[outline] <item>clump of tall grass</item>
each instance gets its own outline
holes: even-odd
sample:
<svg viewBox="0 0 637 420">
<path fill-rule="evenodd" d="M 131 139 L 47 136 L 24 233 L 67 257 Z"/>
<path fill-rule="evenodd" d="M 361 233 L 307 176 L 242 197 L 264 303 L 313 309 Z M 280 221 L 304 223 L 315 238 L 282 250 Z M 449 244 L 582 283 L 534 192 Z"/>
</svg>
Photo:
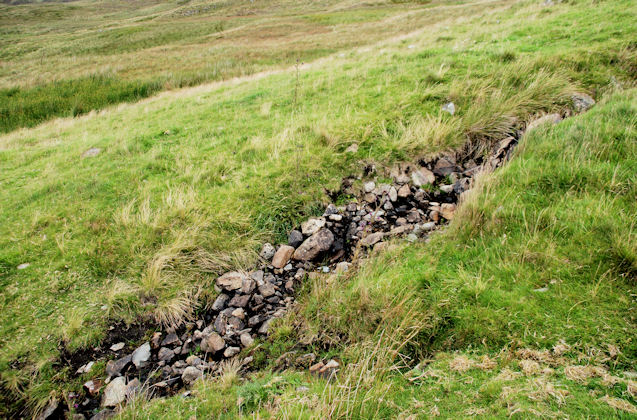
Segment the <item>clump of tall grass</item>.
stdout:
<svg viewBox="0 0 637 420">
<path fill-rule="evenodd" d="M 17 87 L 5 89 L 0 89 L 0 132 L 8 132 L 21 127 L 32 127 L 53 117 L 77 116 L 115 103 L 135 101 L 150 96 L 163 88 L 161 81 L 124 80 L 115 76 L 103 75 L 94 75 L 87 77 L 70 80 L 62 80 L 32 87 Z"/>
</svg>

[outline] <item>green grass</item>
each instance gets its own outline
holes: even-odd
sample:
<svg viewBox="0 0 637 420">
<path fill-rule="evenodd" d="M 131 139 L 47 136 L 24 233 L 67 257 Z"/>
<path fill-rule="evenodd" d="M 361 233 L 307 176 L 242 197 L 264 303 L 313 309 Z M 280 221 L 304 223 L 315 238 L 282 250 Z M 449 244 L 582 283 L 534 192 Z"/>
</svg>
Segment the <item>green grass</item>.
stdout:
<svg viewBox="0 0 637 420">
<path fill-rule="evenodd" d="M 448 230 L 435 236 L 428 244 L 404 245 L 366 261 L 355 276 L 329 284 L 318 280 L 302 297 L 300 310 L 286 321 L 304 328 L 280 326 L 278 330 L 299 331 L 296 338 L 316 335 L 314 350 L 326 355 L 320 348 L 327 343 L 345 366 L 335 383 L 326 383 L 302 372 L 283 372 L 278 378 L 275 390 L 265 386 L 273 377 L 259 373 L 230 390 L 214 377 L 197 388 L 194 400 L 175 398 L 147 403 L 125 412 L 123 418 L 167 418 L 192 416 L 232 418 L 247 414 L 236 401 L 249 389 L 261 396 L 255 409 L 262 417 L 285 418 L 427 418 L 436 414 L 448 419 L 477 415 L 486 418 L 568 417 L 627 418 L 637 410 L 637 382 L 627 373 L 634 370 L 636 360 L 634 298 L 637 264 L 635 171 L 637 167 L 637 89 L 615 94 L 586 114 L 575 117 L 554 127 L 543 126 L 524 138 L 513 160 L 495 174 L 483 175 Z M 574 369 L 597 369 L 583 376 L 572 374 Z M 625 403 L 625 409 L 614 408 L 608 401 Z M 221 392 L 226 396 L 221 404 L 214 396 Z M 275 334 L 274 342 L 288 339 Z M 548 286 L 547 292 L 535 291 Z M 299 392 L 300 385 L 310 388 Z"/>
<path fill-rule="evenodd" d="M 326 3 L 269 1 L 249 2 L 234 0 L 225 2 L 108 2 L 104 1 L 44 2 L 16 5 L 0 5 L 0 133 L 33 126 L 52 118 L 78 115 L 119 102 L 132 102 L 161 90 L 180 88 L 292 65 L 296 60 L 309 61 L 344 49 L 372 43 L 387 37 L 406 33 L 425 23 L 439 20 L 438 16 L 426 12 L 430 6 L 414 3 L 398 5 L 387 2 L 353 5 L 333 0 Z M 404 13 L 413 14 L 403 25 L 393 25 L 390 20 Z"/>
<path fill-rule="evenodd" d="M 296 77 L 292 70 L 163 93 L 135 104 L 124 104 L 77 118 L 56 120 L 0 136 L 0 367 L 3 387 L 35 411 L 53 394 L 79 387 L 66 370 L 52 367 L 60 341 L 72 349 L 96 344 L 112 320 L 145 318 L 165 324 L 180 322 L 213 296 L 213 278 L 226 268 L 251 266 L 262 241 L 281 241 L 286 231 L 327 201 L 325 189 L 337 189 L 343 176 L 360 173 L 367 161 L 381 166 L 461 146 L 469 141 L 481 147 L 538 113 L 569 109 L 571 93 L 584 90 L 599 96 L 635 82 L 636 57 L 630 34 L 636 30 L 630 1 L 592 3 L 584 1 L 546 7 L 530 2 L 500 2 L 444 7 L 401 17 L 405 30 L 421 27 L 405 39 L 392 38 L 364 49 L 346 51 L 301 67 L 298 100 L 294 100 Z M 605 339 L 633 353 L 629 321 L 622 319 L 630 303 L 626 280 L 614 281 L 634 256 L 634 235 L 620 242 L 633 228 L 628 197 L 635 192 L 629 171 L 585 166 L 601 157 L 566 153 L 564 148 L 555 158 L 543 157 L 527 180 L 518 160 L 492 180 L 497 196 L 466 204 L 466 225 L 459 222 L 432 248 L 415 247 L 362 268 L 361 288 L 316 290 L 324 301 L 308 299 L 302 319 L 308 332 L 319 334 L 339 354 L 338 338 L 352 344 L 352 352 L 341 356 L 351 362 L 364 353 L 379 324 L 388 318 L 397 334 L 418 333 L 408 346 L 413 358 L 435 351 L 479 349 L 490 352 L 510 343 L 509 331 L 526 346 L 550 346 L 563 335 L 581 334 L 583 345 L 599 346 Z M 560 301 L 531 292 L 556 277 Z M 280 333 L 281 340 L 270 344 L 272 356 L 283 351 L 295 335 Z M 620 154 L 607 153 L 603 158 L 628 160 L 634 151 L 627 142 Z M 619 183 L 606 198 L 594 194 L 611 180 Z M 597 286 L 596 298 L 575 305 L 573 298 L 589 292 Z M 439 109 L 451 99 L 459 111 L 452 117 Z M 99 156 L 83 158 L 82 153 L 92 147 L 102 148 Z M 360 145 L 357 155 L 342 153 L 354 141 Z M 612 294 L 600 278 L 612 280 L 618 294 Z M 406 312 L 400 304 L 408 291 L 412 302 Z M 517 287 L 514 280 L 530 270 L 532 275 Z M 535 211 L 518 210 L 524 199 Z M 149 66 L 150 80 L 163 74 Z M 509 251 L 516 258 L 500 266 Z M 559 166 L 568 157 L 577 164 Z M 362 320 L 359 329 L 351 329 L 352 322 Z M 526 238 L 537 229 L 543 236 Z M 394 267 L 379 281 L 388 264 Z M 592 301 L 600 305 L 594 318 Z M 536 333 L 524 333 L 527 323 Z M 544 167 L 557 170 L 552 178 Z"/>
</svg>

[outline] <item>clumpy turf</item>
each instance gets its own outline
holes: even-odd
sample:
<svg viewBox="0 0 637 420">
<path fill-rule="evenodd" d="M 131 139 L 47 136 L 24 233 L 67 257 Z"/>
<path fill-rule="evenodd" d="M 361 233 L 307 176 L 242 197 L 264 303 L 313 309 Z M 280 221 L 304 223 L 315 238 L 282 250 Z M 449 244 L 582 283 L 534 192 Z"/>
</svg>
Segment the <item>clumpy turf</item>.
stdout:
<svg viewBox="0 0 637 420">
<path fill-rule="evenodd" d="M 632 375 L 637 359 L 635 340 L 634 286 L 637 266 L 635 184 L 637 165 L 637 90 L 612 95 L 585 115 L 574 117 L 554 127 L 544 125 L 525 137 L 510 164 L 493 174 L 483 176 L 460 209 L 449 229 L 434 235 L 428 244 L 406 245 L 398 243 L 393 250 L 363 262 L 357 274 L 326 283 L 318 280 L 302 296 L 300 309 L 281 324 L 268 345 L 289 342 L 289 337 L 315 342 L 303 349 L 342 360 L 345 365 L 337 377 L 328 383 L 305 372 L 255 373 L 243 383 L 223 377 L 210 379 L 194 389 L 195 397 L 154 401 L 126 410 L 123 418 L 167 418 L 190 415 L 239 417 L 255 410 L 267 418 L 426 418 L 439 415 L 448 419 L 469 416 L 526 418 L 530 416 L 629 418 L 637 412 L 637 383 Z M 321 350 L 326 343 L 331 351 Z"/>
<path fill-rule="evenodd" d="M 343 176 L 358 174 L 367 163 L 382 165 L 462 146 L 468 141 L 481 147 L 537 114 L 568 109 L 572 92 L 584 90 L 599 97 L 635 83 L 635 51 L 629 35 L 636 30 L 631 1 L 593 3 L 584 1 L 544 7 L 533 2 L 500 2 L 445 6 L 421 12 L 425 19 L 409 37 L 392 39 L 301 66 L 298 82 L 294 70 L 172 92 L 77 118 L 57 120 L 0 137 L 0 364 L 3 392 L 35 412 L 53 395 L 79 388 L 79 381 L 69 381 L 69 372 L 54 366 L 60 342 L 70 350 L 95 345 L 113 320 L 144 319 L 165 325 L 182 321 L 214 295 L 214 276 L 227 268 L 250 267 L 263 240 L 282 241 L 287 230 L 327 200 L 325 189 L 336 190 Z M 434 238 L 435 245 L 417 246 L 366 264 L 350 289 L 316 287 L 308 296 L 299 319 L 305 334 L 318 336 L 340 354 L 339 340 L 352 344 L 351 353 L 341 355 L 347 362 L 376 353 L 354 347 L 378 342 L 375 330 L 386 323 L 414 360 L 438 351 L 475 349 L 488 352 L 519 341 L 519 345 L 543 347 L 578 333 L 582 347 L 602 348 L 607 341 L 622 350 L 622 368 L 635 360 L 627 309 L 632 303 L 630 279 L 634 277 L 634 213 L 629 213 L 635 174 L 612 161 L 634 164 L 634 142 L 611 147 L 605 137 L 630 138 L 629 132 L 611 130 L 635 126 L 630 116 L 605 117 L 592 113 L 557 128 L 577 126 L 590 146 L 551 148 L 552 143 L 579 136 L 552 138 L 539 133 L 528 138 L 517 161 L 478 189 L 447 236 Z M 295 340 L 294 327 L 283 325 L 270 351 L 274 357 Z M 454 117 L 440 111 L 448 100 L 457 104 Z M 356 155 L 342 153 L 353 141 L 360 145 Z M 92 146 L 102 149 L 96 157 L 81 157 Z M 524 153 L 537 153 L 537 162 L 524 161 Z M 383 335 L 382 346 L 392 348 L 392 336 Z M 605 112 L 633 100 L 616 100 Z"/>
</svg>

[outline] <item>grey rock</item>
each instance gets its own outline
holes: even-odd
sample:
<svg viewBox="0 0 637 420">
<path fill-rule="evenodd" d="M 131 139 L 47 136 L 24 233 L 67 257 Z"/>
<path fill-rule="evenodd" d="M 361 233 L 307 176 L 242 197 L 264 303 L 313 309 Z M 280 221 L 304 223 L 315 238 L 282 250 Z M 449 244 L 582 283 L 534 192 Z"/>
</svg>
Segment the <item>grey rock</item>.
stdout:
<svg viewBox="0 0 637 420">
<path fill-rule="evenodd" d="M 322 217 L 318 218 L 311 218 L 305 222 L 301 226 L 301 230 L 303 234 L 307 236 L 312 235 L 317 232 L 324 227 L 326 222 L 325 218 Z"/>
<path fill-rule="evenodd" d="M 141 389 L 142 385 L 138 378 L 134 378 L 126 385 L 126 389 L 125 393 L 127 398 L 131 398 L 135 396 Z"/>
<path fill-rule="evenodd" d="M 250 347 L 254 342 L 254 340 L 250 334 L 246 332 L 245 332 L 240 335 L 240 341 L 242 346 L 245 347 Z"/>
<path fill-rule="evenodd" d="M 83 387 L 90 395 L 94 395 L 98 394 L 103 384 L 102 380 L 97 379 L 95 380 L 90 380 L 84 383 Z"/>
<path fill-rule="evenodd" d="M 337 264 L 335 268 L 335 272 L 338 273 L 346 272 L 349 268 L 351 265 L 351 263 L 343 261 L 338 263 Z"/>
<path fill-rule="evenodd" d="M 405 184 L 401 186 L 397 192 L 397 196 L 401 198 L 406 198 L 410 196 L 411 194 L 411 190 L 409 185 L 407 184 Z"/>
<path fill-rule="evenodd" d="M 337 214 L 339 211 L 337 207 L 334 204 L 330 203 L 326 208 L 325 212 L 324 212 L 323 216 L 328 216 Z"/>
<path fill-rule="evenodd" d="M 595 103 L 594 99 L 588 95 L 583 93 L 575 93 L 572 97 L 574 107 L 577 112 L 582 112 L 587 110 L 592 107 Z"/>
<path fill-rule="evenodd" d="M 57 410 L 59 406 L 59 402 L 56 398 L 52 398 L 49 402 L 45 408 L 35 420 L 45 420 L 54 418 L 54 414 Z"/>
<path fill-rule="evenodd" d="M 433 184 L 435 181 L 435 176 L 432 172 L 425 168 L 422 168 L 413 172 L 412 173 L 412 181 L 414 185 L 419 187 L 423 185 L 429 184 Z"/>
<path fill-rule="evenodd" d="M 469 189 L 470 189 L 471 183 L 471 179 L 469 178 L 463 178 L 456 181 L 453 186 L 453 190 L 457 195 L 461 194 Z"/>
<path fill-rule="evenodd" d="M 92 420 L 105 420 L 111 418 L 115 416 L 115 412 L 112 410 L 108 409 L 104 409 L 94 415 L 89 419 Z"/>
<path fill-rule="evenodd" d="M 445 176 L 450 174 L 455 171 L 455 162 L 450 156 L 445 158 L 440 158 L 436 163 L 433 169 L 433 173 L 440 176 Z"/>
<path fill-rule="evenodd" d="M 126 397 L 126 379 L 123 377 L 118 377 L 114 379 L 106 386 L 102 400 L 102 407 L 113 407 L 118 405 L 125 401 Z"/>
<path fill-rule="evenodd" d="M 203 338 L 200 346 L 202 351 L 210 353 L 215 353 L 223 349 L 226 344 L 224 339 L 220 335 L 215 332 L 212 332 L 207 336 Z"/>
<path fill-rule="evenodd" d="M 376 187 L 376 185 L 374 181 L 370 181 L 365 183 L 364 182 L 363 189 L 365 193 L 371 193 Z"/>
<path fill-rule="evenodd" d="M 158 353 L 158 358 L 159 360 L 168 362 L 171 361 L 175 354 L 173 350 L 166 347 L 161 347 Z"/>
<path fill-rule="evenodd" d="M 266 298 L 274 295 L 276 290 L 272 284 L 268 282 L 267 282 L 258 288 L 259 292 L 262 296 Z"/>
<path fill-rule="evenodd" d="M 116 352 L 124 348 L 125 344 L 124 342 L 118 342 L 120 343 L 113 344 L 110 348 L 110 350 Z"/>
<path fill-rule="evenodd" d="M 450 193 L 453 191 L 454 187 L 453 185 L 441 185 L 440 188 L 441 191 L 445 193 Z"/>
<path fill-rule="evenodd" d="M 269 243 L 265 243 L 263 246 L 261 251 L 259 255 L 262 258 L 267 261 L 270 261 L 274 255 L 276 251 L 273 245 Z"/>
<path fill-rule="evenodd" d="M 186 360 L 186 362 L 188 365 L 197 367 L 203 363 L 203 362 L 199 357 L 195 355 L 190 355 Z"/>
<path fill-rule="evenodd" d="M 393 202 L 397 201 L 398 195 L 398 193 L 395 187 L 391 186 L 388 192 L 388 196 L 391 201 Z"/>
<path fill-rule="evenodd" d="M 158 332 L 154 332 L 150 342 L 151 344 L 151 348 L 156 349 L 157 349 L 160 347 L 162 339 L 161 341 L 161 339 L 162 333 L 157 331 Z"/>
<path fill-rule="evenodd" d="M 258 333 L 263 334 L 267 334 L 269 330 L 269 328 L 271 324 L 275 318 L 270 318 L 263 322 L 263 323 L 259 329 L 258 328 Z"/>
<path fill-rule="evenodd" d="M 296 248 L 303 243 L 303 235 L 300 231 L 296 230 L 293 230 L 289 232 L 288 237 L 288 244 L 292 247 Z"/>
<path fill-rule="evenodd" d="M 435 229 L 436 228 L 436 224 L 433 222 L 427 222 L 420 225 L 423 231 L 430 231 Z"/>
<path fill-rule="evenodd" d="M 418 210 L 414 209 L 410 211 L 409 211 L 406 216 L 406 220 L 410 223 L 416 223 L 420 222 L 421 218 L 421 216 Z"/>
<path fill-rule="evenodd" d="M 256 287 L 257 284 L 255 280 L 249 277 L 246 277 L 242 282 L 242 286 L 240 290 L 242 294 L 248 294 L 248 295 L 252 293 Z"/>
<path fill-rule="evenodd" d="M 411 232 L 413 229 L 414 231 L 414 226 L 409 224 L 405 224 L 405 225 L 398 226 L 392 229 L 389 233 L 389 234 L 394 236 L 396 235 L 400 235 Z"/>
<path fill-rule="evenodd" d="M 242 308 L 240 307 L 232 311 L 231 315 L 242 320 L 245 319 L 246 315 L 245 310 Z"/>
<path fill-rule="evenodd" d="M 444 218 L 448 220 L 454 219 L 453 218 L 456 209 L 456 205 L 451 203 L 443 203 L 441 206 L 441 213 Z"/>
<path fill-rule="evenodd" d="M 240 348 L 238 347 L 227 347 L 224 352 L 224 357 L 229 358 L 233 356 L 234 356 L 240 352 Z"/>
<path fill-rule="evenodd" d="M 234 307 L 246 307 L 251 297 L 250 295 L 237 295 L 231 299 L 229 303 L 229 306 Z"/>
<path fill-rule="evenodd" d="M 262 322 L 263 318 L 263 316 L 259 314 L 253 316 L 248 319 L 248 326 L 253 327 L 257 325 Z"/>
<path fill-rule="evenodd" d="M 181 342 L 178 337 L 176 333 L 172 333 L 168 334 L 161 343 L 161 346 L 168 346 L 176 344 L 178 345 L 182 343 Z"/>
<path fill-rule="evenodd" d="M 134 365 L 138 368 L 145 366 L 150 358 L 151 352 L 150 343 L 146 342 L 135 350 L 132 355 L 132 361 Z"/>
<path fill-rule="evenodd" d="M 358 144 L 356 143 L 352 143 L 345 151 L 346 153 L 350 153 L 352 154 L 357 153 L 358 149 Z"/>
<path fill-rule="evenodd" d="M 190 366 L 186 367 L 182 375 L 182 380 L 185 384 L 189 385 L 193 383 L 197 380 L 203 377 L 203 372 L 197 368 L 193 366 Z"/>
<path fill-rule="evenodd" d="M 250 273 L 250 278 L 255 281 L 257 286 L 263 284 L 264 275 L 264 271 L 262 270 L 258 270 Z"/>
<path fill-rule="evenodd" d="M 310 261 L 317 257 L 321 253 L 329 250 L 334 242 L 334 235 L 329 229 L 320 229 L 301 244 L 294 253 L 293 257 L 295 260 Z"/>
<path fill-rule="evenodd" d="M 313 353 L 308 353 L 301 356 L 300 356 L 296 359 L 296 363 L 300 365 L 307 366 L 315 362 L 317 356 Z"/>
<path fill-rule="evenodd" d="M 247 277 L 245 274 L 238 272 L 228 272 L 221 276 L 216 280 L 216 284 L 223 289 L 228 291 L 232 291 L 237 290 L 242 288 L 243 282 Z"/>
<path fill-rule="evenodd" d="M 30 265 L 30 263 L 23 263 L 21 264 L 20 264 L 16 267 L 18 271 L 19 270 L 23 270 L 29 267 Z"/>
<path fill-rule="evenodd" d="M 122 370 L 131 363 L 132 359 L 132 355 L 128 355 L 116 360 L 111 360 L 107 362 L 105 370 L 108 375 L 112 377 L 119 376 Z"/>
<path fill-rule="evenodd" d="M 87 373 L 91 370 L 94 364 L 94 362 L 92 361 L 90 362 L 89 362 L 77 369 L 76 373 L 78 374 L 82 374 Z"/>
<path fill-rule="evenodd" d="M 229 296 L 223 293 L 222 293 L 217 296 L 211 308 L 212 310 L 216 311 L 220 311 L 224 309 L 229 299 Z"/>
<path fill-rule="evenodd" d="M 374 232 L 376 233 L 371 233 L 367 235 L 360 241 L 361 245 L 366 246 L 371 246 L 382 240 L 384 236 L 384 232 Z"/>
<path fill-rule="evenodd" d="M 294 252 L 295 248 L 291 246 L 287 245 L 281 245 L 274 255 L 272 259 L 272 266 L 276 268 L 283 268 L 287 264 Z"/>
<path fill-rule="evenodd" d="M 441 107 L 442 111 L 446 112 L 452 115 L 454 115 L 456 110 L 455 105 L 453 102 L 448 102 Z"/>
<path fill-rule="evenodd" d="M 526 127 L 526 131 L 529 132 L 534 129 L 544 124 L 555 124 L 559 123 L 562 119 L 560 114 L 553 113 L 555 114 L 549 114 L 535 119 L 528 123 Z"/>
</svg>

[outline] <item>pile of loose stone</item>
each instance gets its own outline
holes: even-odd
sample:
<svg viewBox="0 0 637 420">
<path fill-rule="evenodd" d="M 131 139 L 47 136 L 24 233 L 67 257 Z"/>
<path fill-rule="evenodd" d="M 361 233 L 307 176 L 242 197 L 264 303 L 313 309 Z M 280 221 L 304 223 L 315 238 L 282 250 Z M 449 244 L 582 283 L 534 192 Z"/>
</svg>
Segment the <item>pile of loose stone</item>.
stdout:
<svg viewBox="0 0 637 420">
<path fill-rule="evenodd" d="M 141 389 L 142 385 L 154 395 L 169 395 L 203 377 L 221 373 L 223 361 L 233 358 L 242 365 L 249 365 L 253 357 L 242 357 L 241 350 L 252 346 L 256 337 L 266 336 L 273 320 L 283 317 L 294 303 L 294 293 L 305 278 L 324 273 L 347 271 L 354 257 L 371 250 L 385 247 L 389 239 L 401 236 L 412 242 L 453 218 L 458 200 L 472 185 L 472 179 L 478 172 L 494 170 L 508 159 L 522 132 L 517 132 L 512 136 L 501 140 L 488 155 L 459 156 L 452 154 L 416 164 L 401 164 L 386 174 L 391 183 L 378 183 L 373 180 L 344 180 L 341 193 L 353 195 L 359 198 L 343 206 L 328 205 L 322 216 L 310 218 L 288 234 L 287 243 L 274 246 L 266 242 L 260 253 L 261 264 L 251 272 L 231 271 L 216 278 L 217 298 L 200 319 L 179 328 L 154 333 L 151 339 L 127 354 L 124 343 L 106 343 L 114 357 L 106 363 L 106 378 L 96 378 L 85 383 L 83 395 L 70 395 L 70 400 L 74 401 L 78 419 L 87 415 L 94 419 L 106 418 L 115 412 L 110 409 L 123 403 Z M 317 361 L 312 354 L 303 356 L 314 374 L 329 375 L 338 369 L 337 361 Z M 94 361 L 80 367 L 77 373 L 89 373 Z M 559 116 L 550 115 L 543 119 L 558 120 Z"/>
<path fill-rule="evenodd" d="M 242 365 L 250 364 L 252 357 L 238 357 L 241 350 L 252 346 L 256 337 L 267 335 L 272 320 L 283 317 L 294 302 L 294 292 L 305 278 L 316 273 L 343 272 L 349 268 L 354 253 L 365 254 L 368 250 L 385 247 L 388 239 L 401 236 L 413 241 L 453 218 L 459 196 L 470 188 L 473 176 L 483 168 L 491 169 L 500 165 L 516 142 L 512 136 L 500 142 L 490 160 L 472 159 L 459 162 L 453 154 L 416 165 L 403 163 L 391 171 L 392 183 L 361 182 L 362 188 L 350 179 L 343 182 L 343 193 L 356 193 L 361 198 L 342 206 L 328 205 L 322 216 L 308 219 L 299 228 L 289 232 L 287 243 L 278 245 L 264 244 L 260 253 L 261 265 L 252 272 L 231 271 L 216 278 L 217 298 L 201 319 L 188 323 L 184 327 L 154 333 L 151 339 L 128 354 L 123 354 L 124 343 L 114 343 L 109 349 L 115 357 L 106 363 L 107 378 L 90 380 L 84 384 L 86 394 L 77 405 L 78 412 L 90 413 L 100 406 L 108 408 L 97 414 L 98 418 L 111 414 L 110 408 L 123 403 L 142 388 L 142 383 L 157 395 L 170 394 L 207 374 L 214 375 L 220 372 L 222 360 L 237 357 Z M 339 366 L 335 361 L 319 362 L 311 370 L 324 375 Z M 78 373 L 90 372 L 92 362 L 79 368 Z"/>
</svg>

